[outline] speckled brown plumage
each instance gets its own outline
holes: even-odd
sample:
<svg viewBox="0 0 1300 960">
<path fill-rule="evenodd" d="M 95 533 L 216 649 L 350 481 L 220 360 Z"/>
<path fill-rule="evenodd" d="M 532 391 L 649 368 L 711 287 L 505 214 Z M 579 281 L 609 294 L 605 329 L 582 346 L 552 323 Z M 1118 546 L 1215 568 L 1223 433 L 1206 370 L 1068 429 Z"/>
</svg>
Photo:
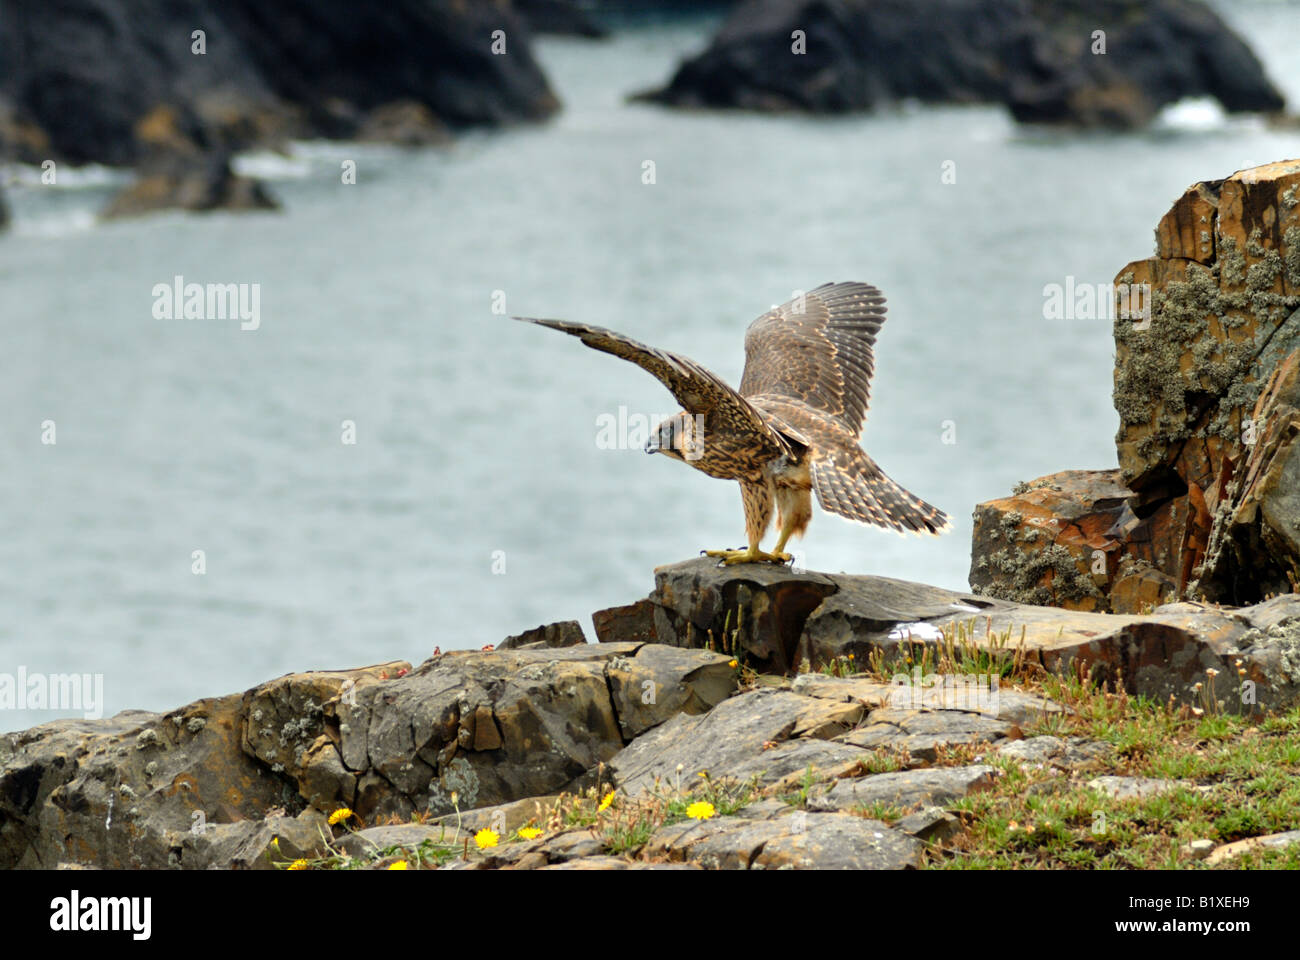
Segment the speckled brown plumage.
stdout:
<svg viewBox="0 0 1300 960">
<path fill-rule="evenodd" d="M 750 326 L 745 337 L 746 363 L 738 392 L 689 358 L 649 346 L 604 328 L 566 321 L 520 318 L 579 337 L 588 346 L 635 362 L 664 383 L 685 410 L 665 423 L 647 446 L 648 452 L 663 452 L 715 477 L 741 482 L 749 550 L 712 552 L 731 562 L 789 559 L 782 551 L 789 536 L 802 534 L 811 516 L 810 489 L 824 509 L 848 519 L 904 532 L 937 533 L 948 527 L 949 517 L 889 479 L 857 444 L 869 405 L 875 338 L 885 318 L 885 299 L 877 288 L 863 283 L 826 284 L 758 317 Z M 772 555 L 757 549 L 775 506 L 782 534 Z M 702 416 L 703 434 L 699 447 L 685 445 L 697 416 Z"/>
</svg>

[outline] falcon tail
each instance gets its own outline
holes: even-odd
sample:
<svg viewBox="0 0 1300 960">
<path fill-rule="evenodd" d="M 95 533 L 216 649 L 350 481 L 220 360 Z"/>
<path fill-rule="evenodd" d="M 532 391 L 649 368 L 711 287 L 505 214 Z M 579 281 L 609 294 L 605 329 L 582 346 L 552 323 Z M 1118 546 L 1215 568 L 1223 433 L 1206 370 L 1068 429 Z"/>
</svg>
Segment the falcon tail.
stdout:
<svg viewBox="0 0 1300 960">
<path fill-rule="evenodd" d="M 845 454 L 838 450 L 834 458 L 826 457 L 814 458 L 812 464 L 812 478 L 819 502 L 823 509 L 855 522 L 892 529 L 900 533 L 939 534 L 949 527 L 951 520 L 944 512 L 912 494 L 890 479 L 861 449 L 854 449 L 848 464 L 835 462 Z"/>
</svg>

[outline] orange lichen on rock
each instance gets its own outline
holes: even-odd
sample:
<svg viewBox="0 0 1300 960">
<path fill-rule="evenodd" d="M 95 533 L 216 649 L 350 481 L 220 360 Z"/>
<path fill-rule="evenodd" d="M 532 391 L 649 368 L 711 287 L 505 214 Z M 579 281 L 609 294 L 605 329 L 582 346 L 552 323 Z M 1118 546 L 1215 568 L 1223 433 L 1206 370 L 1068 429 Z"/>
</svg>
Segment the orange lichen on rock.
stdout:
<svg viewBox="0 0 1300 960">
<path fill-rule="evenodd" d="M 1114 402 L 1121 422 L 1116 438 L 1118 471 L 1070 471 L 1036 480 L 1027 491 L 977 507 L 971 577 L 972 588 L 1002 598 L 1082 609 L 1133 612 L 1186 595 L 1239 604 L 1295 589 L 1300 567 L 1300 484 L 1300 446 L 1293 443 L 1299 401 L 1295 386 L 1300 340 L 1300 161 L 1284 161 L 1237 172 L 1229 178 L 1195 184 L 1178 199 L 1156 228 L 1156 256 L 1129 264 L 1116 277 Z M 1032 534 L 1057 520 L 1049 546 Z M 1139 300 L 1150 308 L 1139 316 L 1124 308 Z M 1045 501 L 1041 489 L 1056 489 L 1058 495 Z"/>
</svg>

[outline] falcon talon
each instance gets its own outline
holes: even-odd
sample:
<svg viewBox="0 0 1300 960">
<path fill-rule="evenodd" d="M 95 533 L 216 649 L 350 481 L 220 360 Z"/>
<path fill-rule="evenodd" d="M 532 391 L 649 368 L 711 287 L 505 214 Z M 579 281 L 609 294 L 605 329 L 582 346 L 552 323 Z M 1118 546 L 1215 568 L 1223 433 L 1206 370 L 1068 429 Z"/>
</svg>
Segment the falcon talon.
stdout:
<svg viewBox="0 0 1300 960">
<path fill-rule="evenodd" d="M 936 534 L 948 529 L 950 517 L 892 481 L 858 444 L 868 410 L 876 337 L 885 319 L 885 299 L 879 288 L 861 282 L 827 283 L 763 314 L 748 327 L 745 339 L 746 363 L 737 390 L 688 357 L 655 348 L 603 327 L 570 321 L 516 317 L 579 338 L 586 346 L 636 363 L 663 383 L 685 409 L 662 423 L 645 445 L 645 450 L 679 460 L 712 477 L 740 482 L 749 548 L 726 551 L 701 551 L 727 565 L 752 562 L 793 563 L 785 548 L 790 536 L 802 537 L 811 520 L 813 491 L 822 508 L 854 522 L 906 532 Z M 758 549 L 775 512 L 780 533 L 772 554 Z"/>
</svg>

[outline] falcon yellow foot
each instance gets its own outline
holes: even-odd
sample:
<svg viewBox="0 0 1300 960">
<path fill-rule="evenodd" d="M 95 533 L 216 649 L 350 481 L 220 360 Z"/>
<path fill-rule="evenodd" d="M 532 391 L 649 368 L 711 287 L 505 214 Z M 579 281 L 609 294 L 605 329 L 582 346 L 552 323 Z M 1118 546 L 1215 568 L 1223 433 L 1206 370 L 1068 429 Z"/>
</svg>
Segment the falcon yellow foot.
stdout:
<svg viewBox="0 0 1300 960">
<path fill-rule="evenodd" d="M 765 562 L 777 564 L 785 564 L 793 560 L 792 555 L 782 552 L 768 552 L 755 548 L 746 549 L 720 550 L 709 550 L 703 551 L 704 555 L 721 559 L 724 565 L 732 565 L 756 562 Z"/>
</svg>

